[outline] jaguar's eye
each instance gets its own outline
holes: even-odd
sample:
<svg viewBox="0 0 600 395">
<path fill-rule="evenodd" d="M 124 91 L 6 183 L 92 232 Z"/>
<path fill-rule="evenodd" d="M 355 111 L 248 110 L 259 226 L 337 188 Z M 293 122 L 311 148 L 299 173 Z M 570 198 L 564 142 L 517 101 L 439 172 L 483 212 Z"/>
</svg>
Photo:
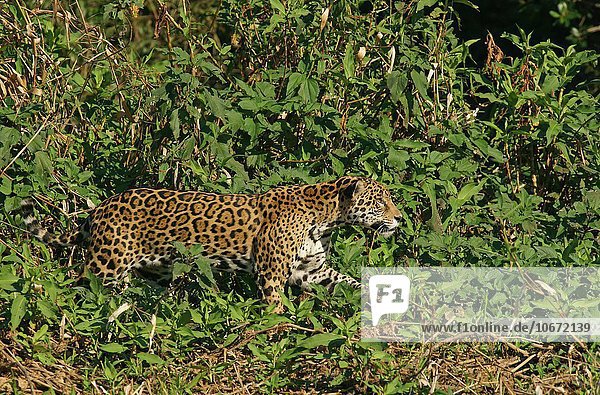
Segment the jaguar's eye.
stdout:
<svg viewBox="0 0 600 395">
<path fill-rule="evenodd" d="M 379 209 L 383 209 L 385 207 L 385 203 L 381 202 L 379 202 L 378 201 L 377 206 Z"/>
</svg>

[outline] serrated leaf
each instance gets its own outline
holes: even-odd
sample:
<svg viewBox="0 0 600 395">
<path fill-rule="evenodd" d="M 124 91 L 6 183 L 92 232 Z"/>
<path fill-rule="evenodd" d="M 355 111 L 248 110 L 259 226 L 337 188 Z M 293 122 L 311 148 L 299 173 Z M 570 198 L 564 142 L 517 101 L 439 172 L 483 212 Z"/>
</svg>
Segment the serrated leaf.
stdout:
<svg viewBox="0 0 600 395">
<path fill-rule="evenodd" d="M 227 105 L 223 100 L 206 92 L 205 96 L 209 107 L 213 115 L 217 116 L 220 120 L 227 120 L 226 113 Z"/>
<path fill-rule="evenodd" d="M 310 78 L 303 81 L 300 85 L 299 94 L 302 98 L 305 103 L 312 103 L 316 102 L 319 94 L 319 86 L 316 80 Z"/>
<path fill-rule="evenodd" d="M 298 87 L 306 80 L 306 76 L 305 75 L 300 73 L 294 72 L 289 77 L 287 86 L 286 91 L 286 96 L 289 97 L 293 94 Z"/>
</svg>

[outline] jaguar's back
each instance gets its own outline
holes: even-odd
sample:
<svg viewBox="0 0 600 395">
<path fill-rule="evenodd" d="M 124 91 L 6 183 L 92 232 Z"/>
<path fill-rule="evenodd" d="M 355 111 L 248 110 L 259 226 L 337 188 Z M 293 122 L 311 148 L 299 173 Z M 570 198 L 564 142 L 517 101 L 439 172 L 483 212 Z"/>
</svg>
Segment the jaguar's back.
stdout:
<svg viewBox="0 0 600 395">
<path fill-rule="evenodd" d="M 143 189 L 128 190 L 105 201 L 90 215 L 89 221 L 88 254 L 89 268 L 97 274 L 107 277 L 120 277 L 130 269 L 158 266 L 169 266 L 172 262 L 175 251 L 174 242 L 180 242 L 187 245 L 200 244 L 204 247 L 204 255 L 214 261 L 216 268 L 229 271 L 238 270 L 252 272 L 251 254 L 252 242 L 262 222 L 262 215 L 259 209 L 260 195 L 223 195 L 200 192 L 184 192 L 161 189 Z"/>
</svg>

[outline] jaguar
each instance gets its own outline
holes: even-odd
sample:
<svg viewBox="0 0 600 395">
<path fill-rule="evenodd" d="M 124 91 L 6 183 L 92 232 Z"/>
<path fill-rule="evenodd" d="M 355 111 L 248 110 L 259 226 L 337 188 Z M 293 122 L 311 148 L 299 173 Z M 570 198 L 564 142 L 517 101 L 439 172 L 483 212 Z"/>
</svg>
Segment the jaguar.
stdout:
<svg viewBox="0 0 600 395">
<path fill-rule="evenodd" d="M 257 279 L 263 300 L 274 307 L 275 312 L 283 311 L 281 292 L 286 285 L 295 285 L 306 291 L 313 284 L 320 284 L 331 290 L 337 283 L 345 282 L 354 287 L 360 287 L 360 283 L 350 276 L 340 273 L 326 264 L 333 230 L 344 225 L 356 225 L 371 229 L 385 237 L 391 236 L 399 225 L 401 214 L 393 202 L 389 190 L 379 182 L 365 177 L 345 176 L 336 180 L 310 185 L 278 186 L 260 194 L 220 194 L 195 191 L 183 191 L 143 188 L 131 189 L 109 198 L 93 209 L 83 223 L 73 231 L 58 235 L 51 233 L 34 217 L 34 201 L 28 198 L 22 202 L 22 214 L 29 231 L 38 239 L 52 246 L 67 246 L 80 245 L 86 248 L 86 268 L 104 280 L 122 280 L 131 272 L 146 272 L 170 270 L 179 256 L 174 243 L 179 242 L 188 246 L 199 244 L 203 246 L 201 254 L 210 260 L 213 269 L 226 272 L 241 271 L 252 273 Z"/>
</svg>

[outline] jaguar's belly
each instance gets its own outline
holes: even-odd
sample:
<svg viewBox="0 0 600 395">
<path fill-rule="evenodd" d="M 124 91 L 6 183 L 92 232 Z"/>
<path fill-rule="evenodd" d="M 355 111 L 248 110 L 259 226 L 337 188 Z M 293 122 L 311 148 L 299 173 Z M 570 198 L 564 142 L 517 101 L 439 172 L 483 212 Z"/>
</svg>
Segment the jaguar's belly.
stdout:
<svg viewBox="0 0 600 395">
<path fill-rule="evenodd" d="M 229 255 L 204 255 L 210 262 L 212 268 L 219 271 L 230 272 L 241 271 L 249 273 L 254 273 L 254 263 L 251 257 L 243 255 L 227 256 Z"/>
<path fill-rule="evenodd" d="M 238 271 L 242 271 L 250 273 L 254 273 L 254 263 L 250 253 L 242 253 L 242 251 L 220 250 L 205 247 L 200 255 L 208 260 L 211 266 L 215 270 L 229 272 Z M 132 267 L 136 269 L 145 269 L 148 271 L 157 271 L 151 268 L 164 267 L 172 267 L 173 263 L 182 260 L 183 256 L 171 245 L 165 246 L 158 246 L 152 250 L 148 248 L 147 253 L 137 254 L 132 260 Z"/>
<path fill-rule="evenodd" d="M 321 228 L 314 228 L 310 230 L 304 242 L 299 249 L 291 268 L 291 274 L 289 280 L 290 284 L 298 285 L 307 279 L 307 276 L 320 270 L 324 265 L 329 254 L 331 230 L 325 227 Z"/>
</svg>

